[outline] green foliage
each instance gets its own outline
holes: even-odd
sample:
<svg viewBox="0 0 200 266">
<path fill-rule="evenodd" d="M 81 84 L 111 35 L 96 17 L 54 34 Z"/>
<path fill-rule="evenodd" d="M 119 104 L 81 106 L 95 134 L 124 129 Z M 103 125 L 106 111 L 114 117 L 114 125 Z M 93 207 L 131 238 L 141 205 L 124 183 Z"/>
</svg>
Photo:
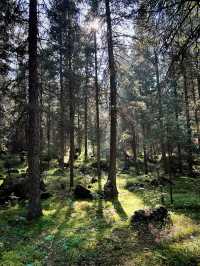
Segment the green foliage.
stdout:
<svg viewBox="0 0 200 266">
<path fill-rule="evenodd" d="M 12 206 L 6 209 L 0 209 L 0 266 L 29 265 L 35 265 L 33 266 L 45 265 L 50 261 L 58 265 L 78 265 L 86 263 L 89 261 L 95 265 L 99 263 L 106 265 L 134 265 L 138 266 L 187 265 L 197 260 L 200 253 L 199 247 L 200 235 L 200 231 L 198 223 L 200 217 L 192 215 L 191 206 L 199 208 L 198 197 L 188 191 L 188 187 L 192 188 L 194 179 L 186 177 L 180 177 L 176 179 L 176 185 L 174 189 L 174 195 L 175 203 L 171 210 L 171 214 L 173 225 L 169 232 L 164 232 L 160 243 L 144 244 L 139 241 L 136 234 L 128 227 L 129 219 L 135 210 L 151 206 L 153 207 L 160 203 L 160 190 L 147 188 L 143 191 L 130 192 L 125 188 L 134 184 L 155 178 L 149 175 L 137 176 L 133 176 L 129 174 L 119 175 L 118 180 L 119 196 L 118 201 L 113 202 L 105 201 L 99 198 L 92 201 L 75 201 L 69 194 L 65 197 L 57 190 L 57 186 L 61 177 L 51 175 L 56 169 L 49 169 L 47 179 L 48 187 L 56 196 L 43 202 L 43 217 L 31 224 L 27 223 L 25 219 L 25 208 L 21 205 Z M 87 177 L 76 180 L 87 184 Z M 98 190 L 98 184 L 95 184 L 92 189 L 94 191 Z M 102 187 L 106 179 L 102 176 Z M 169 201 L 165 195 L 166 205 Z M 64 180 L 69 178 L 65 175 Z"/>
</svg>

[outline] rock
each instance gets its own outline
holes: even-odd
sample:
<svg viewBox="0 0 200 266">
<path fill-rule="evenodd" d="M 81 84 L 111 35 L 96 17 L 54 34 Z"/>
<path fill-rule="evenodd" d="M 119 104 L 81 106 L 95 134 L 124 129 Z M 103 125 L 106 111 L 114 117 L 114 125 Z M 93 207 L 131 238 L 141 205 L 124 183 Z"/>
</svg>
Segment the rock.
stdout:
<svg viewBox="0 0 200 266">
<path fill-rule="evenodd" d="M 12 194 L 15 196 L 20 198 L 21 199 L 26 199 L 27 197 L 27 191 L 28 189 L 27 184 L 27 180 L 23 178 L 19 178 L 7 177 L 4 181 L 2 185 L 0 187 L 0 198 L 4 198 L 5 201 L 7 201 L 11 198 L 9 198 Z"/>
<path fill-rule="evenodd" d="M 131 185 L 133 186 L 128 187 L 128 190 L 131 191 L 144 190 L 144 184 L 137 183 L 135 184 Z"/>
<path fill-rule="evenodd" d="M 0 204 L 4 204 L 8 201 L 13 199 L 24 200 L 28 198 L 29 184 L 28 177 L 24 178 L 20 176 L 18 177 L 13 177 L 7 176 L 7 177 L 4 181 L 0 187 Z M 46 191 L 44 182 L 42 181 L 41 180 L 40 186 L 42 193 Z"/>
<path fill-rule="evenodd" d="M 93 196 L 90 190 L 81 185 L 77 185 L 74 190 L 74 194 L 75 198 L 82 199 L 93 199 Z"/>
<path fill-rule="evenodd" d="M 138 229 L 145 226 L 146 227 L 151 223 L 159 225 L 163 225 L 166 223 L 168 216 L 168 210 L 164 207 L 160 207 L 152 209 L 142 210 L 135 211 L 134 215 L 131 218 L 131 222 L 130 220 L 131 225 Z"/>
<path fill-rule="evenodd" d="M 87 175 L 91 173 L 91 169 L 85 166 L 83 166 L 80 168 L 80 172 L 84 175 Z"/>
<path fill-rule="evenodd" d="M 42 192 L 41 195 L 41 199 L 47 199 L 53 196 L 52 195 L 51 193 L 46 191 L 47 192 Z"/>
<path fill-rule="evenodd" d="M 172 181 L 169 179 L 165 177 L 161 177 L 158 179 L 153 179 L 150 183 L 150 185 L 156 187 L 160 186 L 164 186 L 169 185 L 169 184 L 174 185 L 173 181 Z"/>
<path fill-rule="evenodd" d="M 151 222 L 159 222 L 164 223 L 168 216 L 168 210 L 166 208 L 161 206 L 161 207 L 154 209 L 151 211 L 149 218 Z"/>
<path fill-rule="evenodd" d="M 109 163 L 106 161 L 100 161 L 100 167 L 102 171 L 108 172 L 109 168 Z M 95 162 L 91 164 L 92 169 L 93 168 L 97 168 L 97 162 Z"/>
<path fill-rule="evenodd" d="M 138 226 L 144 223 L 147 223 L 148 221 L 148 217 L 147 219 L 148 215 L 147 212 L 144 210 L 137 210 L 139 211 L 135 211 L 134 215 L 131 218 L 131 224 L 134 225 Z"/>
</svg>

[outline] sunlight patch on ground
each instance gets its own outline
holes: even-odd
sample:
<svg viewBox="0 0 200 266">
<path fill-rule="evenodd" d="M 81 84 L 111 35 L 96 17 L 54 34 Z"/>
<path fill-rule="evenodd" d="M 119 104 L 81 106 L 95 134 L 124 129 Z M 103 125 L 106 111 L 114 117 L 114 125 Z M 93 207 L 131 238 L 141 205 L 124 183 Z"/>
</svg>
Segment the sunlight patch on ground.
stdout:
<svg viewBox="0 0 200 266">
<path fill-rule="evenodd" d="M 193 239 L 193 236 L 200 234 L 200 228 L 199 224 L 195 223 L 192 219 L 183 214 L 172 213 L 171 215 L 173 223 L 173 228 L 172 226 L 171 234 L 172 240 L 178 241 L 183 240 L 189 238 Z"/>
<path fill-rule="evenodd" d="M 119 192 L 119 199 L 112 202 L 96 199 L 92 201 L 82 201 L 71 199 L 65 195 L 64 189 L 61 195 L 58 194 L 60 190 L 60 183 L 68 181 L 68 173 L 64 176 L 54 176 L 53 174 L 56 168 L 49 170 L 46 180 L 50 183 L 49 187 L 55 196 L 43 202 L 43 211 L 44 215 L 34 224 L 29 224 L 18 218 L 25 214 L 25 207 L 18 205 L 5 210 L 0 210 L 0 257 L 1 262 L 0 266 L 43 265 L 51 262 L 51 265 L 69 265 L 85 265 L 80 263 L 89 262 L 93 265 L 99 265 L 93 263 L 105 263 L 103 265 L 114 265 L 120 261 L 117 265 L 146 266 L 176 265 L 181 266 L 190 264 L 183 264 L 183 260 L 190 263 L 192 257 L 197 257 L 200 253 L 200 229 L 198 224 L 186 214 L 176 211 L 171 212 L 173 224 L 170 235 L 164 243 L 160 243 L 154 246 L 139 242 L 136 235 L 129 227 L 129 220 L 134 211 L 148 207 L 146 197 L 152 197 L 151 202 L 158 202 L 158 196 L 155 191 L 148 191 L 140 193 L 130 192 L 124 188 L 127 180 L 137 180 L 137 177 L 129 175 L 119 175 L 117 180 Z M 84 178 L 78 175 L 79 181 L 86 182 Z M 97 183 L 93 187 L 94 193 L 97 189 Z M 106 180 L 103 176 L 102 188 Z M 172 264 L 164 264 L 168 262 Z"/>
</svg>

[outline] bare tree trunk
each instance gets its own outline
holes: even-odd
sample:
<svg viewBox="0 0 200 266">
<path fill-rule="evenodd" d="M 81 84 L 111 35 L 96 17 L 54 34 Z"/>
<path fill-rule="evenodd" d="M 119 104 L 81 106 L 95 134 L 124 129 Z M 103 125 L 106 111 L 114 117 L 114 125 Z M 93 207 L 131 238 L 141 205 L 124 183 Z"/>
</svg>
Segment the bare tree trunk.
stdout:
<svg viewBox="0 0 200 266">
<path fill-rule="evenodd" d="M 48 104 L 47 117 L 47 145 L 48 161 L 48 167 L 50 167 L 50 149 L 51 133 L 51 98 L 49 94 L 48 100 Z"/>
<path fill-rule="evenodd" d="M 27 217 L 28 220 L 32 220 L 42 215 L 42 211 L 40 197 L 40 126 L 39 95 L 38 73 L 37 50 L 37 39 L 38 29 L 37 6 L 37 0 L 30 0 L 29 9 L 29 35 L 28 39 L 29 43 L 29 132 L 28 155 L 28 160 L 29 182 L 29 201 Z"/>
<path fill-rule="evenodd" d="M 84 147 L 85 145 L 84 153 L 84 157 L 85 163 L 88 159 L 88 53 L 86 50 L 86 66 L 85 70 L 86 78 L 85 90 L 84 103 Z"/>
<path fill-rule="evenodd" d="M 144 166 L 145 174 L 148 174 L 148 166 L 147 155 L 146 142 L 145 144 L 146 132 L 145 126 L 144 123 L 142 127 L 143 131 L 143 145 L 144 159 Z"/>
<path fill-rule="evenodd" d="M 70 177 L 70 187 L 71 189 L 74 185 L 74 158 L 75 154 L 74 137 L 74 124 L 75 108 L 74 89 L 72 83 L 72 28 L 71 30 L 72 25 L 71 24 L 72 20 L 71 15 L 69 10 L 68 13 L 68 69 L 69 89 L 69 98 L 70 126 L 70 153 L 69 157 Z"/>
<path fill-rule="evenodd" d="M 40 70 L 40 77 L 39 88 L 40 96 L 39 94 L 40 104 L 40 155 L 42 155 L 44 148 L 44 137 L 42 124 L 43 120 L 43 75 L 42 68 L 41 64 L 39 68 Z"/>
<path fill-rule="evenodd" d="M 101 176 L 100 159 L 100 133 L 99 116 L 99 92 L 98 75 L 98 68 L 97 49 L 97 45 L 96 32 L 94 32 L 94 37 L 95 55 L 95 89 L 96 93 L 95 97 L 96 105 L 96 134 L 97 152 L 97 175 L 99 179 Z"/>
<path fill-rule="evenodd" d="M 200 151 L 200 130 L 199 121 L 198 114 L 197 103 L 196 99 L 195 88 L 193 79 L 191 80 L 192 92 L 194 107 L 194 112 L 196 127 L 198 139 L 198 148 Z M 192 77 L 192 73 L 190 73 L 191 79 Z"/>
<path fill-rule="evenodd" d="M 81 154 L 82 144 L 81 128 L 81 122 L 80 124 L 81 120 L 80 107 L 80 103 L 78 103 L 77 111 L 78 121 L 77 138 L 78 152 L 79 156 Z"/>
<path fill-rule="evenodd" d="M 63 40 L 62 31 L 60 34 L 60 41 L 59 60 L 59 69 L 60 87 L 60 126 L 59 130 L 60 132 L 60 143 L 59 160 L 59 164 L 60 168 L 64 169 L 64 163 L 65 145 L 65 114 L 65 96 L 63 82 L 63 54 L 62 50 Z"/>
<path fill-rule="evenodd" d="M 177 85 L 176 78 L 174 72 L 175 74 L 175 69 L 173 69 L 172 72 L 172 85 L 174 92 L 174 100 L 175 98 L 174 102 L 175 112 L 176 126 L 176 130 L 179 135 L 179 119 L 178 102 Z M 177 144 L 177 148 L 178 158 L 179 170 L 181 174 L 183 170 L 182 169 L 182 160 L 181 147 L 179 139 L 178 139 Z"/>
<path fill-rule="evenodd" d="M 132 128 L 132 149 L 135 163 L 137 160 L 137 143 L 136 139 L 135 124 Z"/>
<path fill-rule="evenodd" d="M 172 154 L 170 146 L 169 133 L 169 127 L 167 122 L 167 144 L 168 160 L 168 167 L 169 183 L 169 189 L 170 203 L 173 204 L 173 193 L 172 178 L 172 159 L 171 161 Z"/>
<path fill-rule="evenodd" d="M 188 87 L 188 79 L 186 71 L 184 64 L 186 62 L 182 62 L 182 72 L 184 80 L 184 88 L 185 106 L 186 119 L 187 125 L 187 145 L 188 157 L 187 159 L 188 163 L 188 167 L 189 175 L 192 175 L 193 170 L 191 169 L 193 168 L 192 161 L 192 136 L 191 123 L 189 107 Z"/>
<path fill-rule="evenodd" d="M 162 96 L 160 84 L 159 66 L 159 62 L 157 53 L 154 50 L 155 62 L 156 80 L 157 85 L 158 99 L 159 117 L 159 123 L 161 132 L 160 137 L 160 142 L 162 157 L 163 167 L 166 173 L 167 169 L 166 158 L 166 153 L 164 139 L 164 131 L 162 118 L 163 118 L 162 100 Z"/>
<path fill-rule="evenodd" d="M 133 135 L 132 140 L 132 148 L 134 159 L 136 172 L 137 176 L 139 173 L 139 169 L 137 159 L 137 141 L 136 137 L 135 124 L 132 128 L 132 137 Z"/>
<path fill-rule="evenodd" d="M 111 23 L 110 0 L 105 0 L 106 12 L 107 32 L 108 54 L 109 60 L 110 82 L 110 120 L 111 118 L 110 124 L 111 122 L 110 131 L 110 166 L 109 173 L 107 182 L 104 187 L 104 191 L 106 195 L 110 198 L 115 198 L 118 194 L 116 182 L 116 152 L 117 130 L 117 93 L 116 74 L 115 63 L 113 49 L 112 25 Z"/>
</svg>

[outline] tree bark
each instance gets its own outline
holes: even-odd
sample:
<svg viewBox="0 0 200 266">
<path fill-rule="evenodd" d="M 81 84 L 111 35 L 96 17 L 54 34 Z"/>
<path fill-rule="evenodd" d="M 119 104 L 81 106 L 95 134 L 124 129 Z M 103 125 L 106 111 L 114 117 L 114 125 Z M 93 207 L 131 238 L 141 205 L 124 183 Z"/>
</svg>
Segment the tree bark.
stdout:
<svg viewBox="0 0 200 266">
<path fill-rule="evenodd" d="M 195 90 L 194 82 L 192 78 L 192 73 L 190 73 L 191 78 L 192 80 L 191 79 L 192 92 L 194 107 L 194 114 L 195 118 L 196 128 L 198 139 L 198 148 L 200 151 L 200 131 L 199 120 L 198 113 L 197 104 Z"/>
<path fill-rule="evenodd" d="M 48 104 L 47 119 L 47 145 L 48 161 L 48 167 L 50 167 L 50 149 L 51 133 L 51 98 L 50 93 L 49 91 Z"/>
<path fill-rule="evenodd" d="M 37 39 L 38 29 L 37 6 L 37 0 L 30 0 L 29 7 L 29 33 L 28 40 L 29 48 L 28 46 L 29 56 L 29 129 L 28 136 L 29 134 L 28 153 L 28 159 L 29 183 L 29 200 L 27 218 L 28 220 L 32 220 L 42 215 L 42 211 L 40 197 L 40 124 L 39 95 L 38 73 L 37 50 Z"/>
<path fill-rule="evenodd" d="M 184 65 L 185 62 L 182 62 L 182 71 L 184 82 L 184 88 L 185 106 L 186 119 L 187 125 L 187 149 L 188 155 L 187 153 L 188 169 L 189 175 L 192 175 L 193 170 L 192 159 L 192 136 L 191 123 L 189 107 L 188 87 L 188 79 L 185 66 Z"/>
<path fill-rule="evenodd" d="M 136 125 L 132 126 L 132 148 L 134 159 L 135 164 L 136 174 L 139 175 L 139 169 L 137 159 L 137 140 L 136 135 L 135 126 Z"/>
<path fill-rule="evenodd" d="M 176 78 L 174 72 L 175 74 L 175 70 L 173 67 L 172 74 L 172 86 L 174 93 L 174 104 L 175 112 L 176 126 L 176 130 L 179 135 L 179 119 L 178 102 L 177 85 Z M 179 168 L 180 173 L 182 173 L 183 169 L 182 171 L 182 158 L 181 147 L 179 139 L 179 137 L 176 145 L 177 145 L 178 160 Z"/>
<path fill-rule="evenodd" d="M 74 137 L 74 124 L 75 108 L 74 89 L 72 83 L 72 31 L 71 26 L 72 28 L 71 21 L 72 23 L 71 18 L 70 10 L 68 10 L 68 55 L 68 72 L 69 96 L 69 100 L 70 124 L 70 133 L 69 131 L 70 139 L 70 152 L 69 157 L 70 177 L 70 187 L 71 189 L 74 185 L 74 158 L 75 154 Z"/>
<path fill-rule="evenodd" d="M 143 133 L 143 145 L 144 159 L 144 166 L 145 174 L 148 174 L 148 167 L 147 154 L 147 150 L 145 141 L 146 135 L 146 129 L 144 124 L 142 125 Z"/>
<path fill-rule="evenodd" d="M 84 105 L 84 147 L 85 145 L 84 152 L 84 157 L 85 163 L 88 159 L 88 53 L 86 50 L 86 66 L 85 71 L 86 79 L 85 88 Z"/>
<path fill-rule="evenodd" d="M 61 31 L 60 34 L 60 38 L 59 42 L 60 47 L 59 52 L 59 68 L 60 94 L 60 129 L 59 127 L 60 135 L 60 143 L 59 160 L 59 164 L 60 168 L 64 169 L 64 163 L 65 145 L 65 114 L 65 97 L 63 81 L 63 54 L 62 50 L 63 42 L 63 36 Z"/>
<path fill-rule="evenodd" d="M 165 144 L 164 139 L 164 135 L 163 120 L 162 122 L 163 117 L 162 100 L 162 96 L 160 82 L 159 65 L 159 61 L 158 56 L 156 51 L 154 51 L 155 60 L 155 64 L 156 80 L 157 87 L 158 99 L 158 105 L 159 117 L 158 118 L 161 132 L 160 137 L 160 142 L 162 157 L 163 167 L 165 171 L 166 172 L 167 172 L 166 155 Z"/>
<path fill-rule="evenodd" d="M 78 101 L 77 112 L 78 125 L 77 132 L 77 138 L 78 152 L 79 156 L 81 154 L 82 146 L 82 142 L 81 127 L 81 117 L 80 108 L 80 104 Z"/>
<path fill-rule="evenodd" d="M 106 195 L 110 198 L 115 198 L 118 194 L 116 182 L 116 155 L 117 127 L 117 93 L 116 74 L 115 63 L 113 49 L 112 25 L 111 21 L 110 2 L 109 0 L 105 0 L 106 11 L 107 33 L 108 55 L 109 60 L 110 82 L 110 124 L 111 122 L 110 129 L 110 160 L 109 173 L 107 182 L 104 187 L 104 191 Z"/>
<path fill-rule="evenodd" d="M 99 115 L 99 92 L 98 75 L 98 67 L 97 50 L 97 43 L 96 32 L 94 32 L 94 37 L 95 55 L 95 88 L 96 96 L 95 94 L 96 110 L 96 134 L 97 152 L 97 175 L 100 180 L 101 175 L 100 160 L 100 132 Z"/>
</svg>

